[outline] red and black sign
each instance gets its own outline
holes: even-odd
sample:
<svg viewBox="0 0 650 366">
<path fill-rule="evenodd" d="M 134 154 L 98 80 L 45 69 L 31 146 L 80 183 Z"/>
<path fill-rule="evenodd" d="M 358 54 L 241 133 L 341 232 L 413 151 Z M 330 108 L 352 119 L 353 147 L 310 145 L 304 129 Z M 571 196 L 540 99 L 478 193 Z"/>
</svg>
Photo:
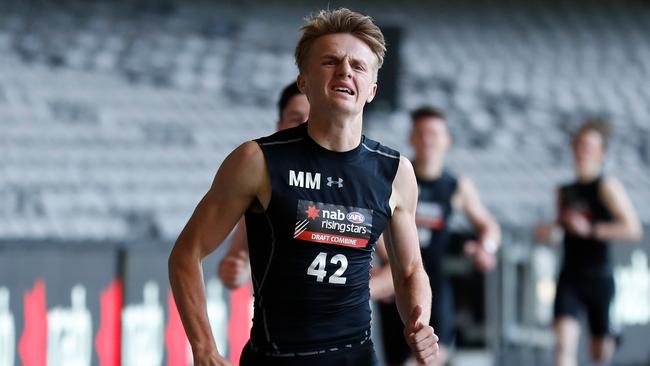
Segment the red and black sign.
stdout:
<svg viewBox="0 0 650 366">
<path fill-rule="evenodd" d="M 423 228 L 428 228 L 436 230 L 442 230 L 445 226 L 445 221 L 443 215 L 443 210 L 442 206 L 435 202 L 418 202 L 416 216 L 416 226 Z"/>
</svg>

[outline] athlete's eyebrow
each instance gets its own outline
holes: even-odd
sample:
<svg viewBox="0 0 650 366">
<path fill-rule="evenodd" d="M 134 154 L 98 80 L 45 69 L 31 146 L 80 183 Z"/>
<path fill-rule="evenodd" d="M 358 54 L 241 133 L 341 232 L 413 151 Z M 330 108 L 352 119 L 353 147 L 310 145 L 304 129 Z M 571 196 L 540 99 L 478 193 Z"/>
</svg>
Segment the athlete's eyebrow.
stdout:
<svg viewBox="0 0 650 366">
<path fill-rule="evenodd" d="M 342 58 L 341 55 L 333 53 L 328 53 L 321 56 L 321 59 L 325 60 L 330 59 L 338 60 Z"/>
<path fill-rule="evenodd" d="M 358 58 L 348 55 L 343 55 L 335 53 L 327 53 L 321 56 L 322 61 L 323 60 L 334 60 L 339 61 L 347 56 L 350 61 L 351 66 L 352 65 L 358 65 L 362 66 L 366 69 L 368 67 L 368 63 L 363 59 L 362 58 Z"/>
</svg>

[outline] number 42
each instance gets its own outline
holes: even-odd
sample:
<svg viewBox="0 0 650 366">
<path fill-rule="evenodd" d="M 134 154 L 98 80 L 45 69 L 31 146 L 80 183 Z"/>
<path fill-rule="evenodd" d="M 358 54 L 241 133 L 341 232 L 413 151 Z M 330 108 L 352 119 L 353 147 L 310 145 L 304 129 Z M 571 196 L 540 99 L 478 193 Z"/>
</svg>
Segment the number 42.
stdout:
<svg viewBox="0 0 650 366">
<path fill-rule="evenodd" d="M 307 274 L 310 275 L 316 276 L 317 282 L 323 282 L 327 273 L 326 269 L 327 253 L 320 252 L 312 262 L 307 270 Z M 348 266 L 348 260 L 343 254 L 337 254 L 332 257 L 330 261 L 331 264 L 340 264 L 340 267 L 328 278 L 328 282 L 332 284 L 346 284 L 346 277 L 340 277 L 346 270 Z"/>
</svg>

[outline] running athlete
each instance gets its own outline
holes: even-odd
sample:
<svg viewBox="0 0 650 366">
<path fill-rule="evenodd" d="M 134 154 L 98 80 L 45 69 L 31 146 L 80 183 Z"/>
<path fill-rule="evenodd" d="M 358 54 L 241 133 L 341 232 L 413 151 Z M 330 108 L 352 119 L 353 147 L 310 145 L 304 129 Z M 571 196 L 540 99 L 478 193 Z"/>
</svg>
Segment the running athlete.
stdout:
<svg viewBox="0 0 650 366">
<path fill-rule="evenodd" d="M 574 182 L 560 187 L 557 193 L 557 226 L 541 225 L 537 227 L 537 237 L 542 241 L 551 241 L 551 237 L 558 237 L 563 235 L 552 235 L 554 229 L 563 231 L 564 256 L 558 281 L 554 306 L 554 330 L 556 337 L 555 361 L 558 366 L 577 365 L 577 356 L 580 327 L 578 319 L 579 314 L 586 310 L 591 338 L 590 351 L 592 360 L 600 364 L 609 364 L 613 356 L 614 346 L 609 314 L 615 291 L 612 266 L 608 245 L 610 241 L 639 241 L 642 236 L 642 229 L 634 209 L 621 183 L 615 177 L 603 175 L 602 170 L 609 134 L 608 124 L 601 120 L 589 120 L 582 125 L 575 134 L 572 141 L 576 178 Z"/>
<path fill-rule="evenodd" d="M 412 125 L 410 141 L 414 151 L 413 161 L 419 192 L 416 220 L 418 227 L 422 258 L 430 281 L 433 297 L 430 323 L 440 338 L 440 352 L 434 364 L 444 366 L 454 339 L 453 322 L 453 295 L 449 278 L 442 269 L 450 239 L 449 235 L 448 220 L 454 210 L 461 210 L 476 230 L 478 234 L 478 240 L 465 243 L 465 253 L 471 256 L 476 267 L 483 272 L 493 269 L 496 263 L 495 254 L 500 241 L 500 228 L 492 216 L 482 204 L 476 189 L 470 179 L 464 176 L 456 177 L 444 167 L 444 159 L 451 142 L 444 113 L 437 108 L 426 106 L 413 111 L 411 115 Z M 387 362 L 392 365 L 413 364 L 410 350 L 401 339 L 395 336 L 402 327 L 396 312 L 394 303 L 388 301 L 381 304 L 381 318 Z"/>
<path fill-rule="evenodd" d="M 385 45 L 382 33 L 369 17 L 344 9 L 332 11 L 323 11 L 307 20 L 296 50 L 296 62 L 299 68 L 298 85 L 310 102 L 309 122 L 241 145 L 224 160 L 209 191 L 201 201 L 175 244 L 169 259 L 170 282 L 193 353 L 195 365 L 229 365 L 217 350 L 210 333 L 201 273 L 201 260 L 222 242 L 241 216 L 245 213 L 255 297 L 255 310 L 251 338 L 242 356 L 241 365 L 376 365 L 376 357 L 369 337 L 370 319 L 369 293 L 370 257 L 375 241 L 384 232 L 400 314 L 405 323 L 404 335 L 419 362 L 430 365 L 437 353 L 437 337 L 429 324 L 431 293 L 418 248 L 415 218 L 417 183 L 410 163 L 397 152 L 361 135 L 364 106 L 375 97 L 377 73 L 383 61 Z"/>
</svg>

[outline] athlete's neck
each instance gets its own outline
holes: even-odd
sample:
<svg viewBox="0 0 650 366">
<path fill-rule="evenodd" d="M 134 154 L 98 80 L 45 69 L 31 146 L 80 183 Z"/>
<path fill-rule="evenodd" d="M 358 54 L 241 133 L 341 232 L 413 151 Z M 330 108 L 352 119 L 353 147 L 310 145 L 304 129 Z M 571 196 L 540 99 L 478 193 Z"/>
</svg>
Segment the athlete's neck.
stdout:
<svg viewBox="0 0 650 366">
<path fill-rule="evenodd" d="M 597 170 L 593 171 L 578 171 L 576 172 L 577 180 L 582 183 L 587 183 L 592 182 L 597 179 L 600 174 L 600 170 Z"/>
<path fill-rule="evenodd" d="M 356 118 L 337 118 L 331 115 L 325 116 L 314 114 L 310 114 L 308 122 L 308 134 L 314 141 L 324 148 L 333 151 L 340 152 L 344 152 L 352 150 L 360 144 L 362 131 L 362 118 L 361 114 Z"/>
<path fill-rule="evenodd" d="M 421 179 L 430 180 L 436 179 L 440 177 L 442 173 L 444 166 L 444 157 L 439 157 L 423 159 L 422 158 L 418 159 L 417 157 L 413 160 L 413 164 L 416 176 Z"/>
</svg>

